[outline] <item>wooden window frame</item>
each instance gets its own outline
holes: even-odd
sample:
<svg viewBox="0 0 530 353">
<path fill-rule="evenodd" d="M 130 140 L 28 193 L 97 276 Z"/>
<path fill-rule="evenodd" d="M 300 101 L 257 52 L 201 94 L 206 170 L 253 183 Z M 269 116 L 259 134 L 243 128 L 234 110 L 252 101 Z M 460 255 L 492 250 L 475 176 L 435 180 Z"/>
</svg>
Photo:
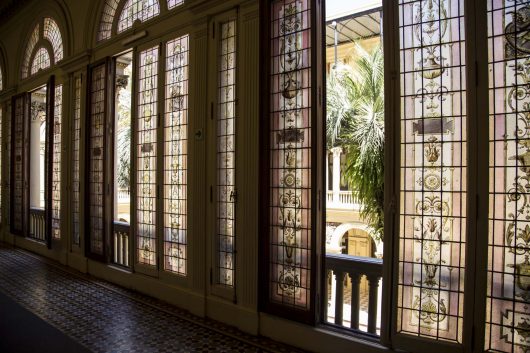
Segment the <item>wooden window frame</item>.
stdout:
<svg viewBox="0 0 530 353">
<path fill-rule="evenodd" d="M 102 141 L 103 166 L 102 197 L 102 250 L 101 254 L 95 253 L 91 251 L 91 243 L 90 204 L 91 203 L 89 174 L 91 170 L 90 163 L 90 155 L 92 146 L 91 131 L 92 115 L 91 117 L 92 99 L 92 84 L 93 70 L 98 67 L 104 65 L 105 73 L 104 86 L 103 91 L 104 101 L 103 105 L 105 110 L 103 114 L 103 120 L 104 130 L 110 131 L 109 120 L 113 107 L 114 100 L 110 100 L 109 97 L 112 85 L 113 72 L 110 58 L 106 57 L 88 66 L 86 98 L 86 108 L 85 155 L 84 153 L 85 161 L 86 181 L 84 187 L 85 231 L 84 229 L 85 241 L 85 256 L 91 259 L 102 262 L 107 263 L 110 255 L 110 232 L 112 228 L 112 200 L 109 194 L 110 177 L 109 172 L 110 168 L 109 164 L 108 151 L 110 144 L 109 138 L 113 134 L 107 134 L 103 136 Z"/>
<path fill-rule="evenodd" d="M 259 219 L 260 256 L 259 261 L 259 310 L 281 317 L 312 325 L 320 323 L 320 306 L 318 302 L 321 297 L 319 288 L 323 287 L 322 270 L 325 261 L 321 255 L 325 245 L 321 238 L 325 228 L 325 201 L 322 195 L 325 188 L 325 180 L 324 173 L 311 173 L 311 233 L 310 238 L 312 246 L 310 264 L 311 272 L 309 280 L 309 310 L 304 310 L 281 304 L 270 300 L 271 286 L 270 280 L 271 276 L 270 261 L 271 257 L 270 210 L 271 201 L 270 196 L 271 179 L 270 175 L 270 121 L 271 69 L 270 60 L 272 52 L 271 43 L 271 0 L 260 0 L 260 56 L 263 60 L 260 69 L 261 90 L 260 98 L 260 175 L 258 197 L 259 208 L 262 215 Z M 325 132 L 323 122 L 323 105 L 325 81 L 323 75 L 318 75 L 318 69 L 325 61 L 323 46 L 324 10 L 324 2 L 319 0 L 308 0 L 310 7 L 310 42 L 311 58 L 310 63 L 311 77 L 310 81 L 311 121 L 311 171 L 321 170 L 325 160 Z"/>
</svg>

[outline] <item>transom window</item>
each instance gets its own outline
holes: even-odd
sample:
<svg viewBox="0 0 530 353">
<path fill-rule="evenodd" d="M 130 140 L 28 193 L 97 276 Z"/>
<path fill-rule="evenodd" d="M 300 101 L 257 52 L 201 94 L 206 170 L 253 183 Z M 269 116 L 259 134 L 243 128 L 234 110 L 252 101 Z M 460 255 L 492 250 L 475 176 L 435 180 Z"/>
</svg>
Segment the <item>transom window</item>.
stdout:
<svg viewBox="0 0 530 353">
<path fill-rule="evenodd" d="M 64 49 L 61 32 L 56 22 L 51 18 L 45 18 L 35 26 L 27 43 L 22 63 L 22 78 L 24 79 L 39 72 L 40 71 L 51 67 L 64 58 Z"/>
<path fill-rule="evenodd" d="M 108 39 L 113 35 L 121 33 L 133 27 L 136 22 L 144 22 L 161 14 L 164 9 L 158 0 L 106 0 L 102 13 L 96 40 L 98 43 Z M 184 4 L 184 0 L 167 0 L 167 9 L 172 9 Z M 119 12 L 117 17 L 117 12 Z"/>
</svg>

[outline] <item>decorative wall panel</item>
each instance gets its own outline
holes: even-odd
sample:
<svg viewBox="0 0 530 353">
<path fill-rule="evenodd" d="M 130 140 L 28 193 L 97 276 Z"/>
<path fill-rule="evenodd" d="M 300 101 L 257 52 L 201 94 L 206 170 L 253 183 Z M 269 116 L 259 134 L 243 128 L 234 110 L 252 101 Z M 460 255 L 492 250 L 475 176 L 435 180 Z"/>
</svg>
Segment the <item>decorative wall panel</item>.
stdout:
<svg viewBox="0 0 530 353">
<path fill-rule="evenodd" d="M 164 269 L 182 275 L 187 275 L 187 231 L 188 227 L 187 208 L 187 185 L 188 111 L 189 37 L 186 35 L 166 43 L 165 105 L 164 132 Z"/>
<path fill-rule="evenodd" d="M 143 22 L 160 14 L 160 6 L 158 0 L 128 0 L 123 8 L 119 18 L 118 23 L 117 32 L 120 33 L 132 27 L 135 21 L 139 20 L 139 21 Z"/>
<path fill-rule="evenodd" d="M 311 250 L 313 246 L 311 236 L 312 229 L 311 216 L 311 75 L 311 30 L 310 26 L 311 12 L 309 0 L 277 0 L 271 2 L 271 56 L 270 137 L 270 256 L 269 301 L 283 305 L 308 311 L 310 304 Z"/>
<path fill-rule="evenodd" d="M 80 135 L 81 101 L 81 77 L 76 77 L 74 81 L 74 112 L 72 138 L 72 185 L 72 243 L 78 247 L 80 244 Z"/>
<path fill-rule="evenodd" d="M 458 342 L 462 342 L 463 315 L 464 303 L 463 299 L 466 231 L 466 134 L 465 84 L 464 0 L 399 0 L 401 107 L 401 189 L 399 248 L 398 258 L 399 270 L 397 308 L 397 331 L 415 336 Z"/>
<path fill-rule="evenodd" d="M 33 75 L 36 73 L 40 70 L 48 68 L 51 66 L 51 62 L 50 57 L 48 51 L 44 48 L 40 47 L 37 51 L 34 57 L 31 65 L 30 74 Z"/>
<path fill-rule="evenodd" d="M 138 101 L 137 140 L 137 230 L 138 263 L 156 266 L 156 219 L 157 185 L 156 174 L 157 162 L 157 119 L 158 115 L 157 106 L 158 66 L 159 49 L 157 46 L 141 52 L 139 56 Z"/>
<path fill-rule="evenodd" d="M 51 234 L 53 239 L 60 239 L 61 235 L 60 228 L 61 196 L 61 156 L 62 152 L 61 139 L 62 113 L 62 96 L 63 86 L 58 84 L 55 88 L 54 107 L 54 113 L 52 129 L 52 154 L 51 159 L 52 163 L 51 168 L 52 168 L 51 193 Z"/>
<path fill-rule="evenodd" d="M 236 192 L 235 183 L 236 103 L 236 35 L 237 31 L 235 19 L 221 24 L 221 33 L 218 63 L 218 103 L 217 126 L 217 248 L 216 283 L 227 286 L 234 286 L 235 253 L 235 210 Z"/>
<path fill-rule="evenodd" d="M 488 265 L 485 351 L 526 353 L 530 351 L 530 173 L 530 146 L 529 142 L 530 136 L 530 0 L 488 0 L 488 49 L 490 106 L 489 104 L 490 148 L 490 175 Z"/>
<path fill-rule="evenodd" d="M 107 77 L 106 64 L 102 64 L 92 68 L 90 80 L 90 104 L 89 108 L 88 141 L 87 157 L 88 161 L 87 181 L 88 215 L 87 219 L 88 223 L 88 228 L 89 252 L 98 255 L 104 255 L 105 228 L 104 223 L 105 175 L 104 171 L 105 141 L 106 109 L 106 81 Z"/>
</svg>

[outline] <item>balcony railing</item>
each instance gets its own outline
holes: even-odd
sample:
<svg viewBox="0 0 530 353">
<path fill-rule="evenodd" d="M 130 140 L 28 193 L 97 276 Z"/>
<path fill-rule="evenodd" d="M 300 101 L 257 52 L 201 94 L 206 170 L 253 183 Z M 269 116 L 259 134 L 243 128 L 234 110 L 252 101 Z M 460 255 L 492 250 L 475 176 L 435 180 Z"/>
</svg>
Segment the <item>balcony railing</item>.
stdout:
<svg viewBox="0 0 530 353">
<path fill-rule="evenodd" d="M 327 192 L 327 207 L 337 209 L 349 209 L 358 208 L 360 204 L 358 197 L 357 191 L 340 191 L 336 192 L 329 190 Z"/>
<path fill-rule="evenodd" d="M 46 239 L 46 229 L 45 214 L 45 210 L 41 208 L 30 208 L 29 215 L 29 232 L 28 237 L 35 240 L 44 242 Z"/>
<path fill-rule="evenodd" d="M 117 192 L 118 203 L 129 203 L 130 201 L 130 193 L 129 189 L 118 189 Z"/>
<path fill-rule="evenodd" d="M 129 239 L 130 227 L 129 223 L 124 222 L 114 221 L 113 226 L 113 241 L 112 262 L 117 265 L 122 266 L 129 267 Z"/>
<path fill-rule="evenodd" d="M 328 294 L 328 303 L 326 316 L 329 322 L 353 330 L 359 330 L 378 335 L 380 299 L 379 291 L 382 274 L 382 260 L 380 259 L 337 254 L 326 254 L 326 270 L 328 277 Z M 348 306 L 345 294 L 351 298 Z"/>
</svg>

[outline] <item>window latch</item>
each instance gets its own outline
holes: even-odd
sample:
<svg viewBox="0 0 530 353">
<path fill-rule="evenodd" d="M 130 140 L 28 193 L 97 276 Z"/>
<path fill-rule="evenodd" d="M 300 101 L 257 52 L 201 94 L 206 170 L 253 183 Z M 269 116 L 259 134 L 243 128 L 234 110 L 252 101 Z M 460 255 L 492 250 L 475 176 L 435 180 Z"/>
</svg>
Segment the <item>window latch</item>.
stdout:
<svg viewBox="0 0 530 353">
<path fill-rule="evenodd" d="M 236 202 L 237 200 L 237 192 L 235 189 L 230 192 L 230 201 L 232 202 Z"/>
</svg>

